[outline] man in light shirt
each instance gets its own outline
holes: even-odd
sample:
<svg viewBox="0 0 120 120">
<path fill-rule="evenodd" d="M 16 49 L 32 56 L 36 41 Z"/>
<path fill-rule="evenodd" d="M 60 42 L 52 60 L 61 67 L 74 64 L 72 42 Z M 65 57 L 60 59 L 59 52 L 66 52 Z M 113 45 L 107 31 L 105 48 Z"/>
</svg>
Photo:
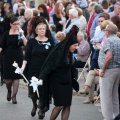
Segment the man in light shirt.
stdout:
<svg viewBox="0 0 120 120">
<path fill-rule="evenodd" d="M 76 0 L 76 2 L 80 8 L 85 8 L 89 5 L 87 5 L 87 1 L 85 0 Z"/>
<path fill-rule="evenodd" d="M 69 32 L 73 26 L 74 25 L 76 25 L 80 30 L 80 22 L 78 16 L 78 11 L 74 8 L 72 9 L 70 9 L 69 12 L 69 18 L 66 24 L 64 29 L 63 32 L 67 34 L 68 32 L 69 34 Z M 69 22 L 69 25 L 66 25 L 68 24 Z M 66 26 L 67 26 L 67 27 L 66 28 Z"/>
</svg>

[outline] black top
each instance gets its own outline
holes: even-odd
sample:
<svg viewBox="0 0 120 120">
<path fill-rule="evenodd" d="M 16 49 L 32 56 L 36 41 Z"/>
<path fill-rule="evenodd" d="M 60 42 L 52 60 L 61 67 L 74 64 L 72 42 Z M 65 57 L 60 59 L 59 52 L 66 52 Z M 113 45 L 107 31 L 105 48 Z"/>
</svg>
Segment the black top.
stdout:
<svg viewBox="0 0 120 120">
<path fill-rule="evenodd" d="M 17 34 L 11 35 L 10 36 L 9 31 L 6 31 L 3 36 L 2 40 L 0 44 L 0 47 L 4 50 L 2 51 L 3 53 L 3 79 L 18 79 L 22 78 L 21 76 L 15 73 L 15 67 L 12 66 L 12 65 L 14 62 L 15 60 L 18 64 L 20 68 L 21 67 L 23 59 L 23 55 L 22 51 L 21 46 L 23 46 L 22 40 L 20 38 L 19 40 L 19 35 Z"/>
<path fill-rule="evenodd" d="M 56 26 L 56 32 L 61 31 L 62 31 L 63 27 L 64 26 L 60 24 L 59 21 L 61 21 L 61 18 L 58 18 L 54 13 L 53 18 L 54 23 Z"/>
<path fill-rule="evenodd" d="M 27 36 L 27 26 L 30 19 L 28 20 L 26 20 L 22 26 L 22 30 L 24 31 L 24 35 Z"/>
<path fill-rule="evenodd" d="M 46 19 L 47 19 L 48 22 L 49 20 L 49 14 L 46 12 L 42 12 L 41 11 L 40 16 L 42 16 Z"/>
<path fill-rule="evenodd" d="M 52 45 L 49 38 L 47 41 L 43 42 L 39 42 L 34 38 L 29 40 L 27 45 L 26 48 L 25 60 L 28 62 L 28 68 L 27 73 L 29 81 L 30 80 L 32 76 L 36 76 L 38 79 L 38 77 L 40 73 L 41 68 L 46 59 L 46 58 L 48 55 L 52 46 Z"/>
<path fill-rule="evenodd" d="M 4 29 L 4 16 L 2 14 L 0 17 L 0 35 L 2 36 Z"/>
</svg>

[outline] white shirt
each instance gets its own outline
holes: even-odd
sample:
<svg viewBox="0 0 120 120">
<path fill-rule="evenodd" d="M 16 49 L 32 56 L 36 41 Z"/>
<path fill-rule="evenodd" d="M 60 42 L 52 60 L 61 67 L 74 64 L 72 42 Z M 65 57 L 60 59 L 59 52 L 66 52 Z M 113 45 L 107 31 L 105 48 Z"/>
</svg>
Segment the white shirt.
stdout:
<svg viewBox="0 0 120 120">
<path fill-rule="evenodd" d="M 80 24 L 81 22 L 80 26 L 80 30 L 84 33 L 86 33 L 87 26 L 87 22 L 85 17 L 82 15 L 81 15 L 79 19 L 80 19 Z"/>
<path fill-rule="evenodd" d="M 14 14 L 16 14 L 18 9 L 18 5 L 19 4 L 15 3 L 14 2 L 13 9 Z"/>
<path fill-rule="evenodd" d="M 67 28 L 62 31 L 67 34 L 68 32 L 69 34 L 69 32 L 73 26 L 74 25 L 76 25 L 79 29 L 80 31 L 80 22 L 79 18 L 74 18 L 76 19 L 72 19 L 70 24 Z M 67 23 L 66 22 L 66 24 L 67 24 Z"/>
</svg>

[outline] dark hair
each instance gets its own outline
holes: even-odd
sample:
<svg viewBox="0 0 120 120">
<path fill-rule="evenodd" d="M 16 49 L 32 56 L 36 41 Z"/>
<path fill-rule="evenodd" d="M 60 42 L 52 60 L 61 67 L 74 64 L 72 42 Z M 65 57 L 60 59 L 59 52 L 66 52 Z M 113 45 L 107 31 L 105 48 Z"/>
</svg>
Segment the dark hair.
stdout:
<svg viewBox="0 0 120 120">
<path fill-rule="evenodd" d="M 106 18 L 105 19 L 105 20 L 109 20 L 110 18 L 109 14 L 104 12 L 100 14 L 99 18 L 102 17 Z"/>
<path fill-rule="evenodd" d="M 37 10 L 33 10 L 33 16 L 38 16 L 38 11 Z"/>
<path fill-rule="evenodd" d="M 36 34 L 35 29 L 38 24 L 41 23 L 45 23 L 46 25 L 46 19 L 45 21 L 44 17 L 40 16 L 34 16 L 36 17 L 32 17 L 30 21 L 30 29 L 31 27 L 30 31 L 30 35 L 34 34 L 35 36 Z M 48 30 L 48 25 L 47 28 Z"/>
<path fill-rule="evenodd" d="M 9 12 L 7 12 L 4 18 L 4 32 L 10 29 L 10 20 L 14 15 L 15 14 L 11 11 Z"/>
<path fill-rule="evenodd" d="M 95 5 L 94 8 L 95 12 L 98 14 L 103 12 L 103 10 L 101 6 L 99 5 Z"/>
<path fill-rule="evenodd" d="M 116 4 L 116 0 L 110 0 L 110 1 L 113 5 Z"/>
<path fill-rule="evenodd" d="M 103 8 L 104 9 L 108 9 L 109 5 L 107 0 L 103 0 L 101 4 L 101 5 Z"/>
<path fill-rule="evenodd" d="M 70 3 L 72 6 L 72 3 L 70 2 L 66 2 L 64 6 L 66 8 Z"/>
<path fill-rule="evenodd" d="M 35 2 L 33 1 L 29 1 L 29 4 L 31 8 L 35 8 Z"/>
<path fill-rule="evenodd" d="M 38 7 L 38 9 L 41 8 L 43 9 L 43 11 L 48 13 L 48 11 L 46 5 L 42 4 L 41 3 Z"/>
<path fill-rule="evenodd" d="M 10 22 L 11 24 L 19 20 L 18 19 L 18 18 L 14 16 L 10 19 Z"/>
<path fill-rule="evenodd" d="M 5 12 L 4 14 L 4 9 L 2 5 L 0 5 L 1 13 L 4 17 Z"/>
<path fill-rule="evenodd" d="M 76 1 L 77 0 L 70 0 L 73 2 L 71 3 L 77 4 Z"/>
<path fill-rule="evenodd" d="M 51 24 L 50 27 L 53 32 L 57 31 L 56 30 L 56 26 L 53 24 Z"/>
<path fill-rule="evenodd" d="M 57 0 L 53 0 L 54 4 L 58 1 Z"/>
<path fill-rule="evenodd" d="M 111 21 L 118 27 L 118 31 L 120 31 L 120 17 L 119 16 L 115 16 L 111 18 Z"/>
<path fill-rule="evenodd" d="M 21 10 L 20 8 L 20 16 L 24 16 L 25 10 L 23 7 Z"/>
</svg>

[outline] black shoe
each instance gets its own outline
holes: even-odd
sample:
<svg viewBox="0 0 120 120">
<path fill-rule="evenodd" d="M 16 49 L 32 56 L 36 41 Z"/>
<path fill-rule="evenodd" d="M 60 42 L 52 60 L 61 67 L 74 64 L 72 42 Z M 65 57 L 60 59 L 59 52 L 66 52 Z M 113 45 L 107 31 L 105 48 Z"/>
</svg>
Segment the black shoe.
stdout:
<svg viewBox="0 0 120 120">
<path fill-rule="evenodd" d="M 38 118 L 41 119 L 43 119 L 45 117 L 45 113 L 40 110 L 39 110 L 38 114 Z"/>
<path fill-rule="evenodd" d="M 7 97 L 7 101 L 11 101 L 11 98 Z"/>
<path fill-rule="evenodd" d="M 12 101 L 13 104 L 17 104 L 17 101 Z"/>
<path fill-rule="evenodd" d="M 13 104 L 17 104 L 16 97 L 14 101 L 12 96 L 12 102 Z"/>
<path fill-rule="evenodd" d="M 11 92 L 8 92 L 7 95 L 7 101 L 11 101 Z"/>
<path fill-rule="evenodd" d="M 31 112 L 31 116 L 34 117 L 36 114 L 37 106 L 38 105 L 34 106 Z"/>
</svg>

